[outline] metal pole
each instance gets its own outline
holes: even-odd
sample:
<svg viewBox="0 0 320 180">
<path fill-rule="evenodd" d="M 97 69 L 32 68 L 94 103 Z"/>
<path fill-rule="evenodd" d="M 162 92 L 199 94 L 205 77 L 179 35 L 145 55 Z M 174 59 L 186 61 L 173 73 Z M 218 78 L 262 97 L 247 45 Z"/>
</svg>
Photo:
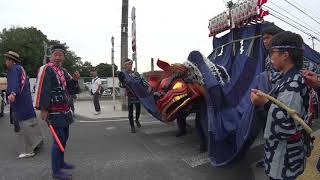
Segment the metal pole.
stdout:
<svg viewBox="0 0 320 180">
<path fill-rule="evenodd" d="M 48 58 L 47 53 L 47 48 L 48 50 L 47 44 L 44 40 L 43 42 L 44 48 L 44 53 L 43 64 L 44 66 L 47 62 L 47 56 Z"/>
<path fill-rule="evenodd" d="M 121 29 L 121 66 L 121 70 L 125 69 L 124 68 L 124 62 L 128 57 L 128 8 L 129 0 L 122 0 L 122 10 Z M 123 88 L 121 88 L 121 94 L 122 110 L 127 110 L 127 102 L 125 94 L 125 89 Z"/>
<path fill-rule="evenodd" d="M 137 53 L 136 48 L 137 50 L 136 45 L 136 20 L 135 11 L 135 7 L 132 7 L 131 13 L 132 27 L 132 49 L 133 53 L 132 54 L 132 58 L 135 63 L 135 66 L 134 71 L 137 72 Z"/>
<path fill-rule="evenodd" d="M 111 54 L 112 66 L 112 70 L 113 86 L 113 90 L 112 95 L 113 93 L 113 98 L 114 112 L 115 110 L 115 81 L 114 66 L 114 38 L 112 35 L 111 41 L 112 45 Z"/>
<path fill-rule="evenodd" d="M 151 58 L 151 71 L 154 71 L 154 60 L 155 59 Z"/>
</svg>

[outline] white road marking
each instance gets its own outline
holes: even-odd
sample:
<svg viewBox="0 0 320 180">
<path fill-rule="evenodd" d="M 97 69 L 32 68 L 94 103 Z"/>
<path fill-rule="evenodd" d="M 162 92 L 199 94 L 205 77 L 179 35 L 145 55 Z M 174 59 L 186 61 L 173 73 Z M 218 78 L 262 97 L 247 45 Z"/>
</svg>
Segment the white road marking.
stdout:
<svg viewBox="0 0 320 180">
<path fill-rule="evenodd" d="M 107 122 L 117 122 L 128 121 L 128 119 L 118 119 L 114 120 L 81 120 L 77 122 L 86 123 L 92 123 Z"/>
<path fill-rule="evenodd" d="M 167 132 L 173 131 L 177 131 L 177 127 L 171 126 L 161 126 L 163 127 L 152 128 L 144 130 L 144 133 L 148 135 L 153 134 Z"/>
<path fill-rule="evenodd" d="M 183 144 L 184 142 L 181 138 L 173 137 L 167 137 L 163 138 L 159 138 L 154 140 L 154 142 L 162 146 L 176 145 Z"/>
<path fill-rule="evenodd" d="M 107 130 L 115 130 L 117 128 L 113 126 L 109 127 L 104 128 Z"/>
<path fill-rule="evenodd" d="M 201 165 L 206 164 L 210 162 L 208 158 L 208 154 L 206 153 L 199 153 L 201 154 L 197 154 L 197 155 L 181 159 L 191 167 L 193 168 Z"/>
<path fill-rule="evenodd" d="M 130 120 L 126 119 L 116 119 L 114 120 L 111 119 L 107 120 L 81 120 L 76 122 L 85 123 L 93 123 L 108 122 L 123 122 L 125 121 L 126 122 Z M 141 123 L 142 125 L 145 124 L 165 124 L 159 121 L 145 121 L 147 122 L 142 121 Z"/>
</svg>

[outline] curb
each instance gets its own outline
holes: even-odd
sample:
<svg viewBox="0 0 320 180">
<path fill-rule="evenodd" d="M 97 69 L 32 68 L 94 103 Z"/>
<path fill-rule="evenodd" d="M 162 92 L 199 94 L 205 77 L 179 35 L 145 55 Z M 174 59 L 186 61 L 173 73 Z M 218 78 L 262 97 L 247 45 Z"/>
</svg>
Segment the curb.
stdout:
<svg viewBox="0 0 320 180">
<path fill-rule="evenodd" d="M 90 121 L 90 120 L 94 121 L 95 120 L 114 120 L 125 119 L 129 118 L 127 116 L 123 117 L 103 117 L 91 118 L 86 116 L 80 115 L 76 113 L 75 114 L 75 119 L 86 120 Z"/>
</svg>

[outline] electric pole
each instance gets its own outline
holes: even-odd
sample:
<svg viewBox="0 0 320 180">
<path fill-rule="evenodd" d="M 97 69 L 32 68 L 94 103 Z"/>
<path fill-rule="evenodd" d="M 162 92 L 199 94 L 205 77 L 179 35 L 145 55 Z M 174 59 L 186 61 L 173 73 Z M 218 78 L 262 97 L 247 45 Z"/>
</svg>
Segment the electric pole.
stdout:
<svg viewBox="0 0 320 180">
<path fill-rule="evenodd" d="M 115 81 L 114 66 L 114 38 L 112 35 L 111 42 L 112 45 L 111 52 L 112 68 L 113 85 L 113 93 L 112 91 L 113 98 L 114 112 L 115 110 Z"/>
<path fill-rule="evenodd" d="M 151 58 L 151 71 L 154 71 L 154 58 Z"/>
<path fill-rule="evenodd" d="M 122 10 L 121 29 L 121 58 L 120 56 L 121 64 L 121 70 L 125 69 L 124 68 L 124 62 L 128 57 L 128 8 L 129 0 L 122 0 Z M 121 88 L 121 94 L 122 110 L 127 110 L 127 99 L 125 95 L 125 89 L 123 88 Z"/>
<path fill-rule="evenodd" d="M 316 39 L 316 37 L 312 36 L 308 39 L 311 39 L 312 43 L 312 47 L 314 50 L 314 39 Z"/>
<path fill-rule="evenodd" d="M 48 46 L 47 48 L 47 44 L 44 40 L 43 42 L 44 48 L 44 53 L 43 64 L 44 66 L 47 62 L 48 55 L 47 54 Z"/>
<path fill-rule="evenodd" d="M 132 33 L 131 31 L 132 37 L 132 51 L 133 51 L 132 55 L 132 59 L 135 63 L 135 72 L 137 72 L 137 58 L 136 43 L 136 20 L 135 11 L 135 7 L 132 7 L 131 13 L 132 27 Z"/>
</svg>

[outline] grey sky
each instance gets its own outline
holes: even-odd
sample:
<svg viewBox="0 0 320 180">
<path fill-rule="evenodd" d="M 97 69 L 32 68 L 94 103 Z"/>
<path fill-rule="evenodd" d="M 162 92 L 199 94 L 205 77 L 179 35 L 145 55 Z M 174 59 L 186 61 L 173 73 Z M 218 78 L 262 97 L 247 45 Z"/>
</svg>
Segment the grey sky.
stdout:
<svg viewBox="0 0 320 180">
<path fill-rule="evenodd" d="M 120 62 L 120 34 L 121 12 L 121 4 L 122 0 L 92 0 L 88 1 L 74 0 L 6 0 L 0 0 L 0 29 L 7 28 L 14 26 L 28 27 L 33 26 L 39 29 L 51 39 L 57 39 L 67 44 L 84 61 L 91 61 L 94 66 L 102 62 L 111 63 L 111 36 L 114 35 L 115 39 L 115 61 L 118 66 Z M 129 16 L 132 6 L 136 6 L 138 68 L 140 72 L 150 70 L 150 57 L 163 59 L 172 62 L 183 62 L 187 57 L 190 51 L 195 50 L 199 50 L 208 56 L 212 49 L 211 43 L 212 39 L 208 37 L 209 32 L 207 27 L 209 19 L 226 9 L 223 0 L 163 0 L 159 1 L 155 0 L 129 0 Z M 282 0 L 268 0 L 286 9 L 300 17 L 306 22 L 317 29 L 320 25 L 311 21 L 305 16 L 299 15 L 299 13 Z M 316 0 L 293 0 L 305 5 L 310 12 L 320 17 L 314 7 L 319 7 L 320 3 Z M 269 16 L 265 20 L 275 21 L 280 27 L 300 33 L 300 32 L 277 20 Z M 129 56 L 131 56 L 131 39 L 129 36 Z M 310 40 L 304 35 L 306 43 L 311 44 Z M 271 4 L 267 4 L 271 7 L 278 8 Z M 131 18 L 128 23 L 131 24 Z M 320 44 L 316 41 L 316 45 Z"/>
</svg>

